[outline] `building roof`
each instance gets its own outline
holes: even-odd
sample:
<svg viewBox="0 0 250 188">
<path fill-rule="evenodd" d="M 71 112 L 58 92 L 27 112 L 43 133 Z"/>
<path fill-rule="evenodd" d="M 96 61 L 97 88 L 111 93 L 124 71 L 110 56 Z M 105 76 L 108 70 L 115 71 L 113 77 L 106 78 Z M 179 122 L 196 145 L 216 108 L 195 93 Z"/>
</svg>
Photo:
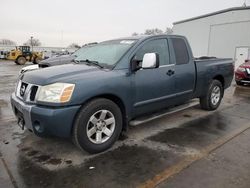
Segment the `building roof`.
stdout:
<svg viewBox="0 0 250 188">
<path fill-rule="evenodd" d="M 179 21 L 173 23 L 173 25 L 179 24 L 191 21 L 203 18 L 216 15 L 219 14 L 228 12 L 232 11 L 245 10 L 249 9 L 250 11 L 250 6 L 245 6 L 247 7 L 234 7 L 218 11 L 211 13 L 206 14 L 199 16 L 183 20 Z"/>
</svg>

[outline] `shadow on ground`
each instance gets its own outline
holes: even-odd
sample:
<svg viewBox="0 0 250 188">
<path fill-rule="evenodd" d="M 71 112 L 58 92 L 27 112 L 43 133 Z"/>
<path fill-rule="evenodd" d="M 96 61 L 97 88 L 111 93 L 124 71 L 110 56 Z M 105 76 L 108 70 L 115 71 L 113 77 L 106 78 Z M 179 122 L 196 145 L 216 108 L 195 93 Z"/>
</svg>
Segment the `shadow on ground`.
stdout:
<svg viewBox="0 0 250 188">
<path fill-rule="evenodd" d="M 178 161 L 180 157 L 172 153 L 164 151 L 155 151 L 148 148 L 135 146 L 122 146 L 114 150 L 98 156 L 92 159 L 86 161 L 83 165 L 76 167 L 69 166 L 68 168 L 52 171 L 47 170 L 35 165 L 33 165 L 31 161 L 21 155 L 19 156 L 18 165 L 19 173 L 22 177 L 27 187 L 134 187 L 139 183 L 145 181 L 149 178 L 153 177 L 156 174 L 169 167 Z"/>
</svg>

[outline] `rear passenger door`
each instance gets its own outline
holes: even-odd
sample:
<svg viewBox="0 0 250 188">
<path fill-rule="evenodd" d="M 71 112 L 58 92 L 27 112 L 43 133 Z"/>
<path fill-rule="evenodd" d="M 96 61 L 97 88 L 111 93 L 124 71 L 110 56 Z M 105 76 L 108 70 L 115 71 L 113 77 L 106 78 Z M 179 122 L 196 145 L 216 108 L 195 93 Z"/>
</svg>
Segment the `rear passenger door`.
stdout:
<svg viewBox="0 0 250 188">
<path fill-rule="evenodd" d="M 169 41 L 170 49 L 172 55 L 172 59 L 175 63 L 175 85 L 176 97 L 178 98 L 178 102 L 183 102 L 187 100 L 192 96 L 195 86 L 196 72 L 192 53 L 188 44 L 186 40 L 180 37 L 176 37 L 172 36 L 174 37 L 170 37 Z"/>
<path fill-rule="evenodd" d="M 159 53 L 159 60 L 160 64 L 159 68 L 151 69 L 141 69 L 134 73 L 134 80 L 135 102 L 134 104 L 136 115 L 139 115 L 148 112 L 154 111 L 172 104 L 175 93 L 174 66 L 170 64 L 170 60 L 168 42 L 166 38 L 161 38 L 159 39 L 155 39 L 146 41 L 135 53 L 134 58 L 140 61 L 142 61 L 144 54 L 149 53 Z M 173 73 L 169 74 L 170 71 L 173 71 Z"/>
</svg>

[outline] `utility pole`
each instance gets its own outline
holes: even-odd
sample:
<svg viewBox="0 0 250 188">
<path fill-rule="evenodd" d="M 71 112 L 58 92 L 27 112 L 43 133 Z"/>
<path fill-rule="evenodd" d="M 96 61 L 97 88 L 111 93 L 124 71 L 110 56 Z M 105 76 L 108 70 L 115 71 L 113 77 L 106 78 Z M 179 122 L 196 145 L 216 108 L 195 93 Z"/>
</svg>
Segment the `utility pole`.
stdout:
<svg viewBox="0 0 250 188">
<path fill-rule="evenodd" d="M 244 0 L 243 7 L 246 7 L 247 5 L 247 4 L 246 0 Z"/>
<path fill-rule="evenodd" d="M 63 34 L 64 34 L 63 30 L 61 30 L 61 47 L 63 47 Z"/>
<path fill-rule="evenodd" d="M 33 51 L 33 36 L 31 36 L 31 43 L 32 53 Z"/>
</svg>

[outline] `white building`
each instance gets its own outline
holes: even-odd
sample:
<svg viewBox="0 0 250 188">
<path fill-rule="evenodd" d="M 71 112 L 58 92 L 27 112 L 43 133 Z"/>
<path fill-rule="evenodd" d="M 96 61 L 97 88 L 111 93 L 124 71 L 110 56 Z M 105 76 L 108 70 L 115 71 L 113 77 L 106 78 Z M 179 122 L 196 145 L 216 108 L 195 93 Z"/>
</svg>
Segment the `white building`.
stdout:
<svg viewBox="0 0 250 188">
<path fill-rule="evenodd" d="M 173 23 L 173 33 L 186 36 L 190 43 L 195 57 L 204 56 L 208 56 L 225 57 L 234 58 L 236 62 L 236 67 L 240 64 L 244 62 L 245 59 L 250 58 L 250 6 L 246 7 L 239 7 L 231 8 L 200 16 L 180 21 Z"/>
</svg>

